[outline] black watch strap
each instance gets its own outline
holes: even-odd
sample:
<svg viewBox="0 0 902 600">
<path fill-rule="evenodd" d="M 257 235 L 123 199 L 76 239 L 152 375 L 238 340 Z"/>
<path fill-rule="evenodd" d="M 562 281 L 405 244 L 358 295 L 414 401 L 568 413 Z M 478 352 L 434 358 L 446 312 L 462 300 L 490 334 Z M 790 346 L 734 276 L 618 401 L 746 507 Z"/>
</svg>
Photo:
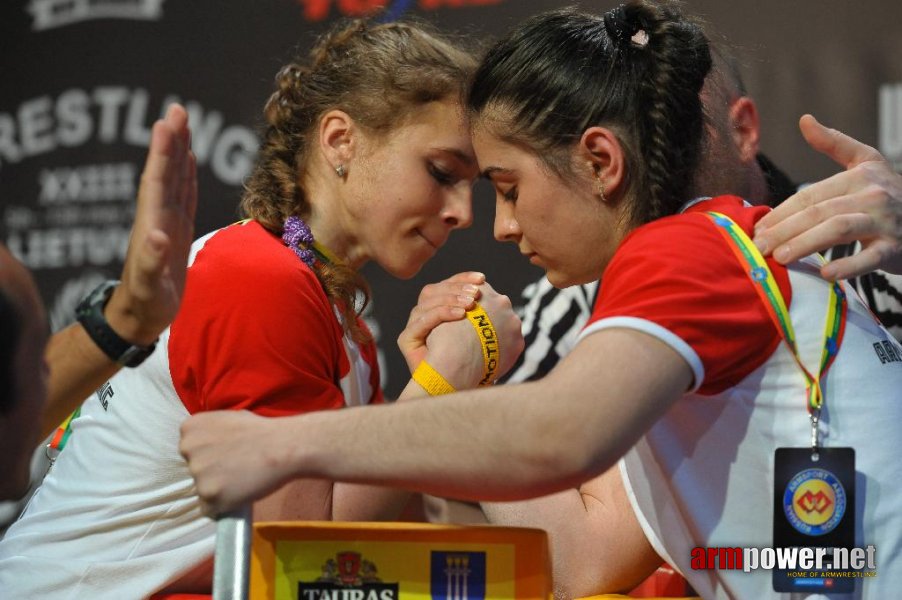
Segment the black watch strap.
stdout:
<svg viewBox="0 0 902 600">
<path fill-rule="evenodd" d="M 109 280 L 102 283 L 80 302 L 76 309 L 76 317 L 91 338 L 104 353 L 112 360 L 125 367 L 135 367 L 141 364 L 154 350 L 156 342 L 144 347 L 132 344 L 123 339 L 111 328 L 103 314 L 104 309 L 119 281 Z"/>
</svg>

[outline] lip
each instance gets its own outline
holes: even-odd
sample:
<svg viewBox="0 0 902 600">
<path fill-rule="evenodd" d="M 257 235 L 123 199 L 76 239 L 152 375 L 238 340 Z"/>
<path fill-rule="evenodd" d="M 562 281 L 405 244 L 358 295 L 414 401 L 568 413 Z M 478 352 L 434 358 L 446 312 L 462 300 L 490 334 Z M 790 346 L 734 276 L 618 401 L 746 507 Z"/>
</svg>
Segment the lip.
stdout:
<svg viewBox="0 0 902 600">
<path fill-rule="evenodd" d="M 527 258 L 530 263 L 534 265 L 540 265 L 541 260 L 538 254 L 534 252 L 523 252 L 522 255 Z"/>
</svg>

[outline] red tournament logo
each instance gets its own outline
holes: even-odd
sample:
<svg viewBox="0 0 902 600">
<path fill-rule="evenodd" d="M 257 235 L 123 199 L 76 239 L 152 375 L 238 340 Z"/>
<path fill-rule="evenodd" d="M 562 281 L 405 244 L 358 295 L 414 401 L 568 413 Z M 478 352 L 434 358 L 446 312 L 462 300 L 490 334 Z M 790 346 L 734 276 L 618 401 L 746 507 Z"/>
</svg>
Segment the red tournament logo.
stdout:
<svg viewBox="0 0 902 600">
<path fill-rule="evenodd" d="M 830 507 L 833 503 L 829 496 L 819 490 L 816 494 L 812 494 L 810 490 L 806 490 L 804 494 L 798 498 L 797 503 L 801 509 L 808 513 L 815 512 L 822 513 Z"/>
</svg>

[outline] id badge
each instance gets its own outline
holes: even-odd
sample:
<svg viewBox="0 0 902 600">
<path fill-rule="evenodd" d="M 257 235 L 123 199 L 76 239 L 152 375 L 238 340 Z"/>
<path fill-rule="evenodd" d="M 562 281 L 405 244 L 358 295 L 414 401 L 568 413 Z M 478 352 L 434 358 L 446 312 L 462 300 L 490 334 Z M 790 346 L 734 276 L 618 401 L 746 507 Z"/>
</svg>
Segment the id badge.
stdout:
<svg viewBox="0 0 902 600">
<path fill-rule="evenodd" d="M 840 575 L 842 565 L 834 564 L 835 548 L 851 550 L 855 544 L 855 453 L 853 448 L 818 448 L 816 461 L 811 447 L 803 448 L 778 448 L 775 453 L 773 545 L 778 554 L 783 550 L 785 556 L 792 558 L 793 548 L 797 549 L 796 560 L 803 555 L 814 556 L 814 561 L 777 563 L 772 572 L 774 590 L 778 592 L 843 593 L 855 591 L 856 577 Z"/>
</svg>

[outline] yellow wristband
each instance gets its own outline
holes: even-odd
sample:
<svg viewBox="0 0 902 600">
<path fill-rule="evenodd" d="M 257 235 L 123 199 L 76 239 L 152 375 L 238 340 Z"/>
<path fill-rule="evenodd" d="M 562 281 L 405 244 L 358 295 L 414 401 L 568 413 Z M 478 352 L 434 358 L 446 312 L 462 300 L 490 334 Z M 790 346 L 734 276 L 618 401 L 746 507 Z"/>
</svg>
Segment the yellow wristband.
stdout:
<svg viewBox="0 0 902 600">
<path fill-rule="evenodd" d="M 455 388 L 437 371 L 425 361 L 421 361 L 415 370 L 412 375 L 412 379 L 427 391 L 431 395 L 441 395 L 456 392 Z"/>
<path fill-rule="evenodd" d="M 492 384 L 496 378 L 500 348 L 496 332 L 485 310 L 477 303 L 474 309 L 468 311 L 466 315 L 476 331 L 482 348 L 484 363 L 483 377 L 479 384 L 481 386 Z"/>
</svg>

